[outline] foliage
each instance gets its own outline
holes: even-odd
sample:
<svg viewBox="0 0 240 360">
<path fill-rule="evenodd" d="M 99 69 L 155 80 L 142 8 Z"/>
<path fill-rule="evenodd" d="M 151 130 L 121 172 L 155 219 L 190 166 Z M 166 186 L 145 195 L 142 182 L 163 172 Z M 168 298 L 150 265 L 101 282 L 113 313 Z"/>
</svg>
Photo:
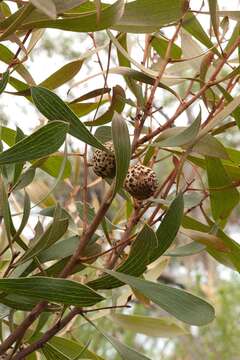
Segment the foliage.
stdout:
<svg viewBox="0 0 240 360">
<path fill-rule="evenodd" d="M 200 12 L 185 0 L 116 0 L 109 3 L 98 0 L 30 0 L 26 1 L 0 1 L 0 59 L 1 63 L 0 96 L 9 103 L 20 100 L 24 109 L 29 109 L 31 133 L 26 134 L 19 118 L 15 129 L 8 123 L 1 126 L 0 180 L 1 256 L 1 337 L 0 354 L 13 360 L 42 358 L 75 360 L 80 358 L 103 359 L 104 351 L 91 345 L 88 339 L 92 331 L 111 345 L 109 357 L 113 356 L 112 348 L 124 359 L 150 359 L 130 341 L 124 342 L 96 321 L 106 317 L 124 330 L 156 337 L 183 337 L 187 341 L 194 336 L 189 325 L 203 326 L 211 323 L 215 316 L 213 307 L 206 299 L 207 290 L 199 295 L 161 281 L 161 275 L 171 257 L 171 268 L 195 256 L 202 265 L 209 257 L 238 272 L 240 268 L 240 245 L 226 233 L 237 214 L 239 201 L 240 151 L 225 140 L 239 131 L 239 79 L 239 11 L 222 11 L 217 1 L 209 1 L 205 15 L 212 26 L 206 31 Z M 29 63 L 29 55 L 39 68 L 43 65 L 37 45 L 46 42 L 44 32 L 51 34 L 54 28 L 60 36 L 80 36 L 87 44 L 87 50 L 80 53 L 75 49 L 67 56 L 69 60 L 42 81 L 37 81 Z M 126 190 L 125 179 L 131 166 L 138 163 L 151 168 L 158 178 L 157 190 L 142 200 L 131 197 Z M 95 149 L 108 155 L 107 141 L 111 141 L 115 159 L 115 175 L 113 179 L 97 177 L 92 170 L 92 154 Z M 141 173 L 135 173 L 142 193 L 151 187 Z M 85 328 L 84 337 L 74 331 L 75 326 Z M 129 315 L 129 306 L 140 311 Z M 223 321 L 218 311 L 215 323 Z M 176 339 L 176 351 L 183 351 Z M 205 338 L 204 328 L 197 331 Z M 58 49 L 54 46 L 52 50 L 57 56 Z M 37 113 L 38 123 L 33 124 Z"/>
</svg>

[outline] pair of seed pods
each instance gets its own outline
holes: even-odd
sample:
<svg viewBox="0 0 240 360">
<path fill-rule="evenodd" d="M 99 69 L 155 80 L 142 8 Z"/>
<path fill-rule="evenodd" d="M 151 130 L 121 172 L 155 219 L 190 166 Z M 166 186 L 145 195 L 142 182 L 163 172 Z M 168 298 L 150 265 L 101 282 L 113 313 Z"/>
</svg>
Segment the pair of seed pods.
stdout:
<svg viewBox="0 0 240 360">
<path fill-rule="evenodd" d="M 152 169 L 141 164 L 135 164 L 129 168 L 124 184 L 124 188 L 135 198 L 139 200 L 144 200 L 152 196 L 156 190 L 158 185 L 156 174 Z M 115 158 L 114 153 L 113 144 L 110 142 L 106 142 L 105 146 L 109 151 L 108 153 L 104 151 L 98 149 L 94 151 L 93 158 L 93 170 L 97 176 L 104 178 L 114 178 L 116 170 Z"/>
</svg>

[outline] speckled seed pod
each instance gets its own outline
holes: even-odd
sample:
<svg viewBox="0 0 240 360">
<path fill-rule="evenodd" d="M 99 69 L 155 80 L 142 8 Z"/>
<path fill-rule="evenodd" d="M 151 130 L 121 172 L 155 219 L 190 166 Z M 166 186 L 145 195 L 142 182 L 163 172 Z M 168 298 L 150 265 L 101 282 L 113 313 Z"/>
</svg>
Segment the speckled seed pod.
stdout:
<svg viewBox="0 0 240 360">
<path fill-rule="evenodd" d="M 108 142 L 104 144 L 105 147 L 111 151 L 111 153 L 108 153 L 99 149 L 98 149 L 94 151 L 92 163 L 93 163 L 93 170 L 97 176 L 99 176 L 105 178 L 107 177 L 112 178 L 115 176 L 116 168 L 115 161 L 114 150 L 112 142 Z"/>
<path fill-rule="evenodd" d="M 125 181 L 125 189 L 135 198 L 139 200 L 144 200 L 152 196 L 156 190 L 158 185 L 158 182 L 156 177 L 156 173 L 150 168 L 140 164 L 137 164 L 129 168 Z"/>
</svg>

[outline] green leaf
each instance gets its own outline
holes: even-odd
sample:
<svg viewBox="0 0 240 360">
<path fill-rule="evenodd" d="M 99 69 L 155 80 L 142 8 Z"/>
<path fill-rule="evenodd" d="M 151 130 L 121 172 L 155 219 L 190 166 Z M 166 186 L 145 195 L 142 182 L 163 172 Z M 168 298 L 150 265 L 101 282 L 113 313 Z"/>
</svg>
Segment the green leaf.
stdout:
<svg viewBox="0 0 240 360">
<path fill-rule="evenodd" d="M 53 346 L 47 343 L 42 347 L 42 351 L 46 359 L 47 360 L 70 360 L 72 359 L 65 355 Z"/>
<path fill-rule="evenodd" d="M 59 87 L 72 79 L 80 70 L 82 66 L 84 60 L 75 60 L 65 65 L 58 70 L 48 78 L 42 82 L 39 86 L 47 88 L 51 90 L 55 89 Z"/>
<path fill-rule="evenodd" d="M 70 17 L 60 19 L 52 20 L 37 17 L 35 13 L 34 16 L 29 16 L 20 27 L 21 29 L 44 28 L 54 28 L 63 30 L 67 31 L 82 32 L 93 32 L 105 29 L 110 27 L 118 21 L 121 17 L 123 13 L 124 9 L 124 0 L 117 0 L 114 4 L 103 7 L 100 13 L 100 22 L 97 21 L 96 11 L 88 13 L 79 14 L 75 13 Z M 7 26 L 5 21 L 0 28 Z"/>
<path fill-rule="evenodd" d="M 206 157 L 207 173 L 208 179 L 208 183 L 210 194 L 210 198 L 212 213 L 214 220 L 223 220 L 227 218 L 230 214 L 239 201 L 239 194 L 236 188 L 234 188 L 230 179 L 224 168 L 224 167 L 220 159 L 208 157 Z"/>
<path fill-rule="evenodd" d="M 15 294 L 27 296 L 34 299 L 43 299 L 52 302 L 60 303 L 68 305 L 85 306 L 90 306 L 94 305 L 98 302 L 105 299 L 87 286 L 71 280 L 60 279 L 45 277 L 29 277 L 27 278 L 18 278 L 0 279 L 0 289 L 8 294 Z"/>
<path fill-rule="evenodd" d="M 70 105 L 76 103 L 87 100 L 101 96 L 105 94 L 109 94 L 111 90 L 111 88 L 99 88 L 86 93 L 87 94 L 82 95 L 79 97 L 70 102 Z"/>
<path fill-rule="evenodd" d="M 35 168 L 40 168 L 47 173 L 53 177 L 57 178 L 62 167 L 64 161 L 64 157 L 60 154 L 58 155 L 51 155 L 51 156 L 47 158 L 41 159 L 32 163 L 32 167 Z M 68 178 L 71 174 L 71 162 L 67 159 L 66 163 L 62 178 L 64 179 Z"/>
<path fill-rule="evenodd" d="M 30 214 L 30 208 L 31 202 L 30 204 L 30 199 L 27 193 L 25 192 L 24 196 L 23 213 L 22 219 L 18 229 L 16 233 L 14 235 L 13 240 L 20 236 L 21 234 L 28 222 Z"/>
<path fill-rule="evenodd" d="M 5 71 L 2 75 L 2 77 L 0 81 L 0 94 L 2 94 L 6 87 L 9 79 L 9 70 Z"/>
<path fill-rule="evenodd" d="M 224 107 L 224 109 L 217 113 L 211 120 L 204 128 L 200 130 L 199 134 L 199 138 L 204 136 L 205 135 L 211 130 L 220 122 L 226 118 L 228 116 L 239 106 L 240 102 L 240 95 L 238 95 L 230 102 Z"/>
<path fill-rule="evenodd" d="M 186 0 L 171 0 L 171 3 L 167 0 L 138 0 L 126 4 L 124 14 L 116 24 L 112 27 L 117 30 L 122 32 L 141 33 L 149 33 L 157 31 L 163 26 L 179 21 L 187 9 L 188 6 Z"/>
<path fill-rule="evenodd" d="M 209 156 L 228 160 L 229 158 L 228 154 L 223 144 L 213 136 L 209 134 L 206 134 L 205 136 L 196 141 L 191 149 L 191 153 L 196 153 L 205 156 Z M 182 147 L 185 148 L 185 146 Z"/>
<path fill-rule="evenodd" d="M 14 169 L 13 182 L 12 180 L 13 185 L 15 185 L 21 175 L 24 166 L 24 162 L 20 163 L 18 163 L 14 165 Z M 25 136 L 22 130 L 18 127 L 17 126 L 15 140 L 15 144 L 23 139 L 24 139 Z"/>
<path fill-rule="evenodd" d="M 237 124 L 238 128 L 240 128 L 240 106 L 237 106 L 233 112 L 231 114 L 235 120 Z M 227 102 L 231 102 L 233 99 L 233 98 L 229 92 L 224 89 L 224 87 L 223 87 L 218 84 L 217 86 L 218 88 L 222 93 L 224 97 L 227 101 Z"/>
<path fill-rule="evenodd" d="M 183 215 L 184 206 L 183 197 L 182 193 L 178 193 L 180 194 L 174 199 L 166 213 L 156 232 L 158 242 L 157 247 L 153 249 L 151 253 L 150 259 L 151 263 L 164 254 L 166 250 L 170 247 L 176 236 L 182 221 Z"/>
<path fill-rule="evenodd" d="M 36 243 L 27 251 L 25 253 L 21 259 L 20 258 L 20 263 L 26 262 L 28 260 L 33 258 L 39 254 L 39 253 L 53 244 L 58 240 L 66 233 L 68 226 L 69 219 L 65 217 L 61 217 L 64 215 L 61 210 L 61 209 L 58 205 L 55 210 L 53 221 L 52 223 L 47 229 L 40 237 Z"/>
<path fill-rule="evenodd" d="M 67 105 L 55 94 L 49 90 L 44 88 L 38 87 L 33 87 L 31 90 L 33 100 L 35 104 L 39 111 L 51 121 L 56 119 L 68 122 L 70 125 L 69 133 L 80 140 L 100 149 L 105 150 L 105 148 L 89 131 Z"/>
<path fill-rule="evenodd" d="M 72 79 L 80 70 L 84 61 L 85 60 L 76 60 L 66 64 L 51 75 L 37 86 L 46 88 L 50 90 L 53 90 L 61 86 Z M 30 87 L 13 94 L 16 95 L 21 95 L 26 96 L 31 95 Z"/>
<path fill-rule="evenodd" d="M 94 135 L 97 139 L 103 143 L 107 142 L 111 140 L 112 140 L 112 130 L 110 126 L 101 126 L 97 128 Z"/>
<path fill-rule="evenodd" d="M 96 329 L 99 332 L 104 336 L 106 340 L 108 340 L 117 351 L 120 355 L 123 360 L 150 360 L 150 359 L 143 355 L 139 353 L 135 350 L 127 346 L 122 343 L 117 339 L 112 336 L 107 334 L 104 330 L 100 328 L 94 323 L 89 321 Z"/>
<path fill-rule="evenodd" d="M 164 254 L 167 256 L 177 257 L 180 256 L 191 256 L 199 253 L 206 249 L 206 246 L 202 244 L 196 242 L 192 242 L 187 244 L 176 248 L 168 251 Z"/>
<path fill-rule="evenodd" d="M 7 47 L 1 44 L 0 45 L 0 60 L 7 64 L 9 64 L 11 63 L 14 56 L 14 53 Z M 27 69 L 23 64 L 18 64 L 15 68 L 16 71 L 21 75 L 23 79 L 25 79 L 27 83 L 29 83 L 34 84 L 34 80 L 32 79 L 31 75 Z M 10 83 L 10 79 L 9 77 L 9 81 Z M 1 28 L 1 24 L 0 26 Z"/>
<path fill-rule="evenodd" d="M 113 87 L 113 92 L 112 101 L 110 106 L 108 110 L 102 115 L 98 118 L 92 121 L 86 121 L 84 124 L 88 126 L 97 126 L 105 124 L 111 122 L 115 111 L 119 113 L 121 113 L 124 109 L 125 104 L 122 99 L 125 99 L 125 93 L 121 86 L 117 85 L 118 86 Z"/>
<path fill-rule="evenodd" d="M 206 325 L 214 319 L 214 308 L 208 303 L 202 299 L 182 290 L 158 283 L 155 283 L 137 278 L 129 275 L 104 269 L 103 271 L 115 277 L 126 284 L 139 291 L 148 298 L 163 309 L 178 319 L 188 324 L 197 326 Z"/>
<path fill-rule="evenodd" d="M 173 337 L 186 334 L 186 331 L 177 321 L 170 317 L 155 318 L 146 316 L 127 315 L 116 313 L 112 313 L 111 317 L 114 323 L 116 322 L 118 326 L 119 324 L 124 330 L 129 330 L 135 333 L 139 333 L 144 334 L 151 337 Z"/>
<path fill-rule="evenodd" d="M 211 48 L 214 53 L 218 55 L 220 55 L 218 51 L 206 33 L 198 20 L 194 14 L 190 11 L 188 11 L 188 13 L 184 16 L 182 24 L 183 28 L 187 31 L 200 42 L 208 48 Z"/>
<path fill-rule="evenodd" d="M 198 134 L 201 124 L 201 113 L 200 111 L 197 117 L 193 123 L 188 127 L 176 135 L 175 136 L 166 138 L 166 139 L 159 142 L 153 144 L 153 146 L 164 147 L 176 147 L 184 145 L 193 143 Z"/>
<path fill-rule="evenodd" d="M 29 161 L 41 158 L 46 156 L 56 151 L 63 143 L 65 139 L 68 129 L 68 125 L 61 121 L 55 121 L 42 127 L 32 134 L 26 137 L 10 148 L 0 154 L 0 164 L 6 164 L 17 163 L 25 161 Z"/>
<path fill-rule="evenodd" d="M 218 41 L 219 31 L 219 21 L 217 11 L 218 6 L 217 1 L 218 0 L 208 0 L 208 2 L 210 14 L 213 30 L 216 38 Z"/>
<path fill-rule="evenodd" d="M 141 86 L 137 84 L 135 80 L 128 76 L 124 76 L 124 78 L 128 87 L 132 92 L 135 96 L 139 103 L 143 106 L 144 106 L 144 101 Z M 131 63 L 129 59 L 117 48 L 117 52 L 118 60 L 120 67 L 126 67 L 131 68 Z M 127 40 L 127 33 L 121 33 L 117 35 L 117 39 L 120 45 L 126 52 L 128 55 Z"/>
<path fill-rule="evenodd" d="M 73 341 L 62 337 L 58 337 L 56 336 L 49 341 L 49 343 L 64 354 L 72 359 L 75 359 L 81 352 L 83 350 L 85 346 L 80 342 Z M 86 348 L 84 352 L 82 355 L 89 359 L 96 360 L 104 360 L 103 358 L 94 353 L 87 349 Z"/>
<path fill-rule="evenodd" d="M 115 112 L 113 117 L 112 124 L 112 134 L 114 149 L 116 164 L 116 170 L 115 187 L 114 189 L 115 193 L 120 190 L 124 182 L 129 167 L 131 156 L 131 147 L 129 134 L 127 125 L 125 119 L 119 114 Z"/>
<path fill-rule="evenodd" d="M 145 224 L 143 228 L 137 236 L 131 248 L 130 253 L 126 261 L 117 268 L 116 271 L 128 274 L 135 276 L 139 276 L 143 274 L 149 262 L 149 255 L 152 250 L 156 247 L 157 241 L 156 236 L 153 230 L 149 226 Z M 88 285 L 96 290 L 101 289 L 109 289 L 118 287 L 122 285 L 122 282 L 109 275 L 105 275 L 100 278 L 89 282 Z"/>
<path fill-rule="evenodd" d="M 163 58 L 165 58 L 166 51 L 169 43 L 169 40 L 167 40 L 163 37 L 160 35 L 154 35 L 151 40 L 151 44 L 155 51 Z M 171 48 L 171 50 L 170 55 L 171 59 L 180 59 L 182 54 L 182 50 L 180 47 L 175 44 L 173 44 Z"/>
</svg>

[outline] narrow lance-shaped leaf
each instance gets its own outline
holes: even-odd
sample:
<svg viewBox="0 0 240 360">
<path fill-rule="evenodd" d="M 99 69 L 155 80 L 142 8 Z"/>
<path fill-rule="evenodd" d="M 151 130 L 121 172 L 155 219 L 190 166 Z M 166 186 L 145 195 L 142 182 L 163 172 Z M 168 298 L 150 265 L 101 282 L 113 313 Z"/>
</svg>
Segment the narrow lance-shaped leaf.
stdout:
<svg viewBox="0 0 240 360">
<path fill-rule="evenodd" d="M 55 121 L 42 127 L 32 134 L 26 137 L 10 148 L 0 154 L 0 165 L 4 164 L 17 163 L 25 161 L 29 161 L 44 157 L 58 150 L 63 143 L 65 139 L 68 128 L 68 124 L 61 121 Z"/>
<path fill-rule="evenodd" d="M 178 319 L 188 324 L 197 326 L 206 325 L 214 319 L 214 308 L 208 303 L 202 299 L 182 290 L 165 285 L 144 280 L 125 274 L 104 269 L 103 271 L 115 277 L 126 284 L 139 291 L 148 298 L 163 309 Z"/>
<path fill-rule="evenodd" d="M 210 199 L 213 218 L 217 221 L 226 219 L 230 214 L 234 207 L 238 204 L 239 200 L 239 194 L 237 190 L 233 185 L 220 159 L 208 157 L 206 157 L 207 172 L 208 178 L 208 182 L 210 194 Z"/>
<path fill-rule="evenodd" d="M 182 221 L 184 207 L 183 196 L 181 192 L 174 200 L 171 204 L 156 232 L 158 243 L 157 248 L 153 249 L 151 253 L 150 260 L 152 262 L 162 255 L 170 246 L 174 240 L 176 236 Z"/>
<path fill-rule="evenodd" d="M 153 146 L 157 146 L 162 147 L 166 146 L 167 147 L 176 147 L 191 143 L 193 142 L 198 134 L 201 124 L 201 110 L 193 123 L 187 128 L 182 131 L 176 135 L 168 138 L 159 142 L 153 144 Z"/>
<path fill-rule="evenodd" d="M 115 193 L 119 191 L 122 186 L 126 177 L 131 157 L 131 147 L 129 134 L 127 125 L 125 119 L 119 114 L 115 112 L 113 117 L 112 124 L 112 135 L 115 155 L 116 167 L 115 190 L 114 188 Z"/>
<path fill-rule="evenodd" d="M 125 105 L 122 99 L 125 99 L 125 93 L 121 86 L 117 85 L 118 86 L 113 87 L 113 91 L 112 100 L 111 104 L 109 108 L 106 112 L 96 119 L 92 121 L 88 121 L 84 123 L 85 125 L 90 126 L 97 126 L 105 124 L 111 122 L 112 119 L 115 111 L 119 113 L 123 111 Z"/>
<path fill-rule="evenodd" d="M 101 20 L 99 23 L 97 20 L 96 11 L 94 12 L 79 13 L 79 17 L 77 13 L 75 13 L 70 17 L 63 18 L 59 18 L 55 20 L 47 19 L 45 15 L 45 17 L 40 17 L 39 14 L 34 13 L 33 16 L 29 16 L 24 22 L 21 26 L 21 29 L 44 28 L 54 28 L 63 30 L 67 31 L 82 32 L 92 32 L 102 30 L 110 27 L 114 24 L 120 19 L 123 14 L 125 4 L 124 0 L 116 0 L 112 5 L 104 6 L 101 11 L 100 16 Z M 0 28 L 3 29 L 9 24 L 9 21 L 13 21 L 14 17 L 5 21 L 0 24 Z"/>
<path fill-rule="evenodd" d="M 139 276 L 143 274 L 149 262 L 149 256 L 152 251 L 156 248 L 157 243 L 157 239 L 155 234 L 153 230 L 146 224 L 138 234 L 133 244 L 132 245 L 130 253 L 126 261 L 119 266 L 116 271 L 128 274 L 135 276 Z M 88 283 L 89 286 L 97 290 L 100 289 L 109 289 L 118 287 L 122 285 L 122 282 L 113 277 L 109 275 L 105 275 L 100 278 L 92 281 Z"/>
<path fill-rule="evenodd" d="M 85 60 L 76 60 L 66 64 L 48 77 L 37 86 L 46 88 L 50 90 L 53 90 L 59 87 L 72 79 L 80 70 L 84 61 Z M 14 93 L 14 95 L 21 95 L 26 96 L 31 95 L 30 87 L 25 90 L 24 90 Z"/>
<path fill-rule="evenodd" d="M 177 257 L 186 256 L 191 256 L 199 253 L 206 249 L 206 246 L 202 244 L 198 243 L 194 241 L 185 245 L 177 247 L 175 249 L 167 251 L 165 254 L 167 256 Z"/>
<path fill-rule="evenodd" d="M 87 286 L 71 280 L 59 279 L 55 278 L 43 277 L 30 277 L 28 278 L 18 278 L 0 279 L 0 290 L 8 294 L 15 294 L 27 296 L 34 299 L 43 299 L 52 302 L 60 303 L 68 305 L 85 306 L 91 306 L 104 299 L 103 297 Z"/>
<path fill-rule="evenodd" d="M 0 94 L 2 94 L 6 87 L 9 79 L 9 70 L 5 71 L 2 75 L 2 77 L 0 81 Z"/>
<path fill-rule="evenodd" d="M 182 335 L 186 334 L 186 330 L 174 319 L 170 317 L 165 317 L 157 318 L 145 316 L 131 315 L 127 315 L 118 313 L 114 313 L 110 315 L 112 319 L 125 330 L 129 330 L 135 333 L 139 333 L 144 334 L 151 337 L 169 337 Z"/>
<path fill-rule="evenodd" d="M 39 111 L 51 121 L 56 120 L 62 120 L 68 122 L 70 125 L 69 133 L 80 140 L 88 144 L 103 150 L 105 150 L 105 148 L 89 131 L 68 106 L 55 94 L 49 90 L 44 88 L 38 87 L 33 87 L 31 91 L 33 100 L 35 104 Z"/>
<path fill-rule="evenodd" d="M 106 340 L 108 340 L 117 351 L 123 360 L 150 360 L 150 359 L 143 355 L 139 353 L 135 350 L 125 345 L 119 341 L 119 340 L 112 336 L 108 334 L 94 323 L 88 319 L 87 319 L 95 328 L 98 332 L 99 332 L 104 336 Z"/>
<path fill-rule="evenodd" d="M 211 48 L 214 53 L 218 55 L 219 55 L 219 52 L 211 41 L 209 37 L 206 33 L 198 20 L 194 14 L 190 11 L 188 11 L 188 12 L 184 17 L 182 24 L 183 28 L 187 31 L 208 48 Z"/>
<path fill-rule="evenodd" d="M 176 22 L 182 17 L 188 6 L 187 2 L 184 0 L 171 0 L 170 2 L 167 0 L 138 0 L 126 4 L 125 10 L 123 15 L 118 22 L 114 24 L 113 28 L 119 31 L 125 32 L 140 33 L 147 33 L 151 32 L 158 31 L 161 26 L 167 25 L 171 23 Z"/>
<path fill-rule="evenodd" d="M 63 236 L 67 230 L 69 221 L 62 212 L 60 207 L 58 205 L 55 210 L 53 221 L 52 223 L 42 235 L 36 243 L 36 244 L 31 247 L 23 256 L 20 260 L 20 263 L 25 262 L 28 260 L 33 258 L 39 254 L 39 253 L 53 244 Z"/>
</svg>

